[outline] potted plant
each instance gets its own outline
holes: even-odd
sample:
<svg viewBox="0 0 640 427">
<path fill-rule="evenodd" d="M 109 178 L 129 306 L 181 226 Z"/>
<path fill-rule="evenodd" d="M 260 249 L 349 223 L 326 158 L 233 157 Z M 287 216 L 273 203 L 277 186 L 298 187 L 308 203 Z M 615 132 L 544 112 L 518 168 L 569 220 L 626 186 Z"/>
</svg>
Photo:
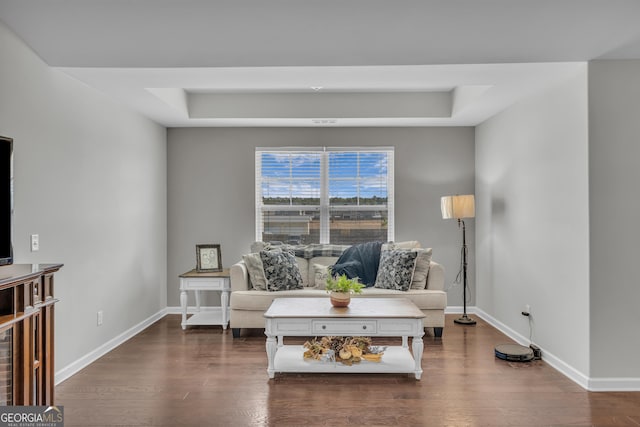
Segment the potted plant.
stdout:
<svg viewBox="0 0 640 427">
<path fill-rule="evenodd" d="M 325 288 L 330 295 L 330 301 L 334 307 L 348 307 L 352 293 L 361 294 L 364 286 L 360 283 L 357 278 L 350 279 L 344 274 L 344 275 L 332 277 L 330 274 L 327 278 Z"/>
</svg>

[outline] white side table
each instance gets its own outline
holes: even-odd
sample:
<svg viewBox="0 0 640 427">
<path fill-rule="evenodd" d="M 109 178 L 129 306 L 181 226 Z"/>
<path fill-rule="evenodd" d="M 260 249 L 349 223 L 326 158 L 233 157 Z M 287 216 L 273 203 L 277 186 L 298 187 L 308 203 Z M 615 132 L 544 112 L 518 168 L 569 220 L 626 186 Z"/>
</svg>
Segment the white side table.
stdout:
<svg viewBox="0 0 640 427">
<path fill-rule="evenodd" d="M 189 325 L 222 325 L 223 329 L 226 329 L 229 321 L 229 304 L 230 280 L 229 269 L 225 269 L 220 272 L 198 272 L 194 269 L 179 276 L 180 278 L 180 299 L 182 314 L 182 320 L 181 325 L 183 330 Z M 201 308 L 200 303 L 200 291 L 215 291 L 221 293 L 221 306 Z M 195 295 L 196 311 L 191 317 L 187 318 L 188 298 L 187 291 L 194 291 Z"/>
</svg>

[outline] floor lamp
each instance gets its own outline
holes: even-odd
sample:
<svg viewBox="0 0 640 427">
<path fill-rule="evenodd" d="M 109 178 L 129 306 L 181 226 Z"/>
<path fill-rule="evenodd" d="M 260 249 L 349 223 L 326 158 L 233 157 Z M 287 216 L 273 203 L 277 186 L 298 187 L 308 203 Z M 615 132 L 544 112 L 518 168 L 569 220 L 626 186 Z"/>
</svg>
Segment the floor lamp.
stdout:
<svg viewBox="0 0 640 427">
<path fill-rule="evenodd" d="M 477 322 L 467 315 L 466 306 L 467 274 L 467 258 L 468 252 L 466 242 L 466 230 L 463 218 L 471 218 L 475 217 L 475 206 L 474 195 L 455 195 L 453 196 L 445 196 L 441 198 L 441 208 L 443 219 L 457 219 L 459 228 L 462 225 L 462 234 L 463 238 L 462 251 L 462 264 L 463 286 L 463 316 L 454 320 L 456 324 L 473 325 Z"/>
</svg>

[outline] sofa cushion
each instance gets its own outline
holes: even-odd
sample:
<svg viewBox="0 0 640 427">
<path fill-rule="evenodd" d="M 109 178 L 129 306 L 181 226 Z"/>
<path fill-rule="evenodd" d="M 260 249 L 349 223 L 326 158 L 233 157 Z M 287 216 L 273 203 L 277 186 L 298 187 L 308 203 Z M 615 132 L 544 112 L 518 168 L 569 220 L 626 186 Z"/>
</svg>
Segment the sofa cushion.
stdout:
<svg viewBox="0 0 640 427">
<path fill-rule="evenodd" d="M 328 257 L 321 256 L 323 257 L 315 257 L 311 259 L 310 258 L 310 263 L 315 264 L 317 264 L 326 266 L 330 266 L 335 264 L 338 259 L 338 257 Z"/>
<path fill-rule="evenodd" d="M 279 291 L 293 289 L 302 289 L 303 282 L 299 268 L 294 256 L 287 252 L 261 251 L 260 253 L 267 282 L 267 291 Z"/>
<path fill-rule="evenodd" d="M 356 295 L 352 295 L 352 298 L 358 298 L 362 297 L 367 298 L 389 298 L 398 297 L 409 298 L 420 310 L 431 310 L 435 309 L 444 310 L 447 304 L 447 297 L 446 292 L 442 291 L 420 290 L 416 290 L 402 291 L 390 289 L 382 289 L 373 287 L 375 288 L 366 288 L 362 290 L 362 294 Z"/>
<path fill-rule="evenodd" d="M 383 250 L 381 252 L 379 268 L 375 284 L 376 288 L 401 290 L 406 291 L 410 288 L 415 268 L 417 252 L 404 250 Z"/>
<path fill-rule="evenodd" d="M 235 291 L 231 293 L 230 306 L 232 310 L 257 310 L 263 312 L 267 310 L 275 298 L 288 297 L 323 297 L 329 300 L 329 296 L 325 290 L 305 288 L 303 289 L 287 290 L 276 292 L 249 290 L 251 291 Z"/>
</svg>

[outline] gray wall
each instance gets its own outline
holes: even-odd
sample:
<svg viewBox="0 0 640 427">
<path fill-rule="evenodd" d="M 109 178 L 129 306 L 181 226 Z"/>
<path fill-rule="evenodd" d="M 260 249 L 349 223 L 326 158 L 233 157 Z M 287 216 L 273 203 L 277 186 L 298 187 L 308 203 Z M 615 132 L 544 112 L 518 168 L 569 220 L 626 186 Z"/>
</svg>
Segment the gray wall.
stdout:
<svg viewBox="0 0 640 427">
<path fill-rule="evenodd" d="M 447 271 L 447 283 L 452 282 L 458 268 L 461 233 L 454 221 L 442 221 L 440 210 L 440 197 L 444 195 L 470 193 L 474 190 L 474 137 L 472 128 L 244 128 L 183 128 L 168 130 L 168 265 L 167 306 L 179 306 L 178 275 L 195 267 L 195 245 L 199 243 L 221 243 L 223 264 L 229 266 L 241 259 L 241 255 L 248 252 L 250 244 L 255 238 L 254 189 L 255 184 L 254 163 L 255 146 L 395 146 L 395 241 L 418 239 L 423 245 L 434 248 L 434 260 L 443 263 Z M 449 305 L 462 305 L 462 290 L 457 286 L 449 292 Z M 473 248 L 474 220 L 469 220 L 470 247 Z M 473 278 L 474 255 L 470 250 L 471 277 Z"/>
<path fill-rule="evenodd" d="M 640 61 L 597 61 L 589 63 L 589 160 L 591 261 L 591 375 L 596 379 L 626 377 L 640 379 L 640 366 L 637 355 L 640 351 L 640 343 L 638 331 L 637 309 L 640 298 L 640 280 L 638 276 L 638 245 L 640 241 L 640 229 L 637 223 L 640 218 L 640 166 Z"/>
<path fill-rule="evenodd" d="M 525 337 L 529 336 L 528 320 L 520 314 L 525 304 L 530 304 L 534 341 L 546 351 L 547 356 L 556 358 L 578 371 L 584 377 L 589 375 L 589 239 L 587 99 L 587 74 L 585 65 L 579 74 L 564 82 L 515 105 L 480 125 L 476 129 L 476 190 L 477 202 L 476 239 L 478 296 L 476 303 L 479 308 L 508 327 Z"/>
<path fill-rule="evenodd" d="M 165 128 L 124 109 L 88 87 L 47 66 L 7 28 L 0 23 L 0 135 L 14 138 L 15 184 L 15 211 L 14 244 L 16 263 L 35 263 L 58 262 L 66 264 L 56 277 L 56 293 L 60 300 L 56 308 L 56 372 L 166 307 L 166 134 Z M 40 252 L 29 251 L 29 234 L 40 234 Z M 97 310 L 104 310 L 104 325 L 96 326 Z"/>
</svg>

